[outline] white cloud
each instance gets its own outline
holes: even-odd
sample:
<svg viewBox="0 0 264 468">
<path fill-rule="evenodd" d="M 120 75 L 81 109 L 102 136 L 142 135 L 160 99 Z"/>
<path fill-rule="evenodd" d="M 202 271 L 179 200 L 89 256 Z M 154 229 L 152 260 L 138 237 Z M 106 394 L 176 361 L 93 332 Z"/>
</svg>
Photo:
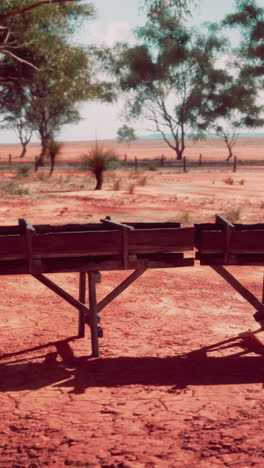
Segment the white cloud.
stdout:
<svg viewBox="0 0 264 468">
<path fill-rule="evenodd" d="M 113 21 L 108 24 L 98 21 L 88 24 L 86 28 L 85 27 L 85 32 L 81 34 L 81 42 L 101 44 L 103 43 L 111 48 L 115 42 L 120 41 L 127 41 L 131 34 L 131 28 L 128 21 L 119 21 Z"/>
</svg>

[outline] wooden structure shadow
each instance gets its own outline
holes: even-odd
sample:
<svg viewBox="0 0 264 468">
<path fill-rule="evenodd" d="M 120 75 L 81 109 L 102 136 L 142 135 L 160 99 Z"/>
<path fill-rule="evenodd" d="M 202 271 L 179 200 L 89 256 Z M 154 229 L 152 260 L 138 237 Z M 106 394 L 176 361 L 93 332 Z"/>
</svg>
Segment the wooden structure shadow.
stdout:
<svg viewBox="0 0 264 468">
<path fill-rule="evenodd" d="M 99 357 L 99 343 L 98 338 L 103 336 L 103 331 L 99 324 L 99 313 L 114 299 L 120 294 L 149 268 L 174 268 L 194 265 L 194 258 L 184 258 L 184 252 L 193 250 L 194 242 L 194 228 L 182 228 L 179 223 L 117 223 L 112 221 L 110 217 L 101 220 L 101 224 L 71 224 L 62 226 L 46 225 L 31 225 L 26 219 L 19 219 L 18 226 L 6 226 L 0 227 L 0 275 L 30 274 L 35 278 L 78 310 L 79 314 L 78 337 L 85 337 L 85 325 L 90 326 L 92 351 L 92 356 Z M 98 303 L 96 295 L 96 285 L 100 280 L 100 272 L 109 270 L 134 270 L 130 275 Z M 59 286 L 44 274 L 64 272 L 79 272 L 79 298 L 75 298 Z M 88 295 L 88 306 L 85 304 Z"/>
</svg>

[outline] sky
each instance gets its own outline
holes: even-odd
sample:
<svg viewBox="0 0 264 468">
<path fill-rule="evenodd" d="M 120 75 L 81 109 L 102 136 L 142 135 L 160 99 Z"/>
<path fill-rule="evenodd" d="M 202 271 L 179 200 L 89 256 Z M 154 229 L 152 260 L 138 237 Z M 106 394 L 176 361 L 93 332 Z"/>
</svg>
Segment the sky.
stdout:
<svg viewBox="0 0 264 468">
<path fill-rule="evenodd" d="M 133 30 L 138 26 L 144 24 L 146 18 L 144 13 L 140 7 L 142 4 L 142 0 L 94 0 L 93 3 L 96 9 L 96 17 L 86 22 L 83 26 L 76 39 L 81 44 L 84 46 L 91 44 L 104 44 L 111 46 L 117 41 L 133 40 Z M 124 102 L 122 100 L 111 104 L 107 104 L 92 102 L 83 103 L 80 107 L 80 111 L 82 119 L 77 125 L 64 126 L 58 136 L 59 141 L 75 141 L 101 139 L 116 139 L 117 131 L 123 124 L 127 123 L 122 116 L 122 111 Z M 207 21 L 217 21 L 233 10 L 234 0 L 200 0 L 198 8 L 193 11 L 192 21 L 195 26 Z M 0 130 L 0 143 L 14 143 L 19 142 L 14 131 Z M 145 121 L 141 121 L 137 124 L 132 124 L 138 136 L 149 134 L 149 125 Z M 264 0 L 258 0 L 258 5 L 264 7 Z M 36 136 L 31 141 L 39 141 Z"/>
</svg>

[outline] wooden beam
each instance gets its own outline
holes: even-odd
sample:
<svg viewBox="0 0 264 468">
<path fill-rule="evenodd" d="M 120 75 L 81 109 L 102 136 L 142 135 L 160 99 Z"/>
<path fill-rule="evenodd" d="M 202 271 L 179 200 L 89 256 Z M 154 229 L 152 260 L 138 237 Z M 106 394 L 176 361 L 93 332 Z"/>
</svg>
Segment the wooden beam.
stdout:
<svg viewBox="0 0 264 468">
<path fill-rule="evenodd" d="M 99 313 L 114 299 L 119 295 L 130 285 L 146 271 L 146 268 L 142 268 L 135 271 L 127 278 L 121 283 L 110 293 L 102 300 L 98 303 L 97 308 L 97 312 Z"/>
<path fill-rule="evenodd" d="M 217 273 L 233 287 L 244 299 L 248 302 L 258 311 L 262 313 L 264 318 L 264 304 L 263 304 L 246 288 L 229 272 L 222 266 L 211 266 L 212 269 Z"/>
<path fill-rule="evenodd" d="M 134 227 L 124 223 L 120 223 L 112 221 L 109 215 L 105 218 L 100 220 L 101 222 L 106 224 L 109 225 L 113 225 L 111 226 L 123 229 L 121 228 L 127 228 L 129 230 L 134 230 Z"/>
</svg>

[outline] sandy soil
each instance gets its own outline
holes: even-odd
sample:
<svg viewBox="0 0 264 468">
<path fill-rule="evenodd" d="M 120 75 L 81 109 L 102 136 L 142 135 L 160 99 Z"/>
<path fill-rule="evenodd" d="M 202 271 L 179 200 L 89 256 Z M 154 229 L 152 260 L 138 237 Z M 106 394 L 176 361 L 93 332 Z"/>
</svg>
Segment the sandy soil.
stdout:
<svg viewBox="0 0 264 468">
<path fill-rule="evenodd" d="M 76 340 L 78 314 L 73 308 L 30 276 L 0 277 L 1 306 L 0 380 L 0 467 L 22 468 L 78 466 L 98 468 L 170 468 L 199 466 L 203 468 L 220 467 L 263 467 L 264 406 L 263 401 L 264 367 L 264 337 L 253 317 L 254 310 L 208 267 L 200 267 L 198 263 L 194 268 L 149 270 L 100 314 L 105 336 L 100 340 L 101 355 L 100 359 L 90 359 L 89 329 L 85 338 Z M 26 179 L 14 179 L 14 173 L 5 172 L 1 178 L 0 225 L 17 224 L 17 217 L 26 217 L 33 223 L 97 222 L 108 214 L 120 221 L 180 220 L 185 224 L 213 221 L 215 213 L 236 217 L 243 223 L 263 222 L 264 204 L 263 171 L 250 170 L 236 173 L 211 171 L 181 173 L 171 170 L 136 172 L 131 170 L 107 173 L 103 191 L 93 192 L 94 181 L 89 174 L 56 172 L 50 180 L 31 173 Z M 263 271 L 261 267 L 229 267 L 231 271 L 261 299 Z M 102 273 L 102 283 L 98 285 L 98 299 L 102 298 L 127 276 L 126 272 Z M 59 274 L 49 276 L 70 293 L 78 297 L 78 274 Z M 19 189 L 28 193 L 18 195 L 9 193 L 7 188 L 11 178 Z M 118 179 L 121 185 L 120 190 L 114 190 Z M 225 183 L 231 176 L 234 184 Z"/>
</svg>

